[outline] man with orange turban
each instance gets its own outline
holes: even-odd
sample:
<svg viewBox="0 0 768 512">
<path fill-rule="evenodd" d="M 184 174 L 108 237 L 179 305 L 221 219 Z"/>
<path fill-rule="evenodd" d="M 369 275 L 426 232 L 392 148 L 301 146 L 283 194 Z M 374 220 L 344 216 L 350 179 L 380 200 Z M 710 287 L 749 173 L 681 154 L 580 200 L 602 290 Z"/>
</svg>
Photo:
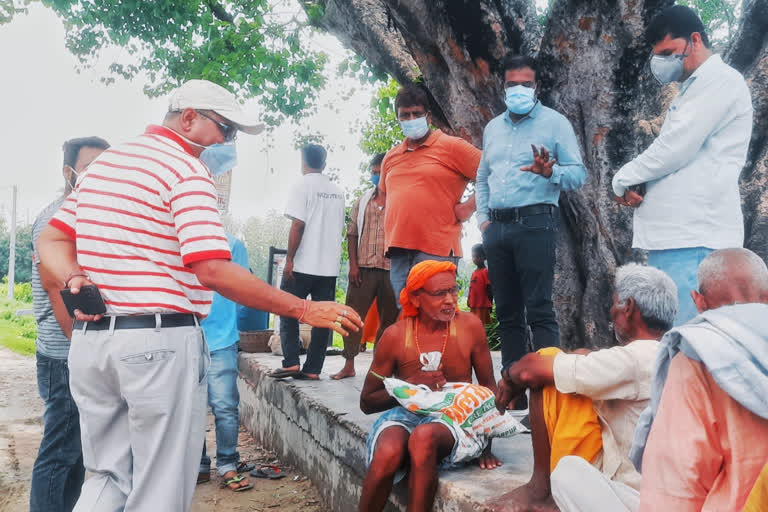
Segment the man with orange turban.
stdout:
<svg viewBox="0 0 768 512">
<path fill-rule="evenodd" d="M 439 467 L 450 467 L 462 462 L 455 459 L 456 439 L 452 425 L 439 418 L 415 414 L 402 407 L 386 390 L 380 377 L 392 377 L 438 390 L 447 382 L 472 382 L 473 370 L 480 385 L 496 390 L 490 353 L 482 323 L 475 315 L 458 311 L 457 302 L 456 266 L 452 263 L 429 260 L 413 266 L 400 296 L 402 314 L 401 319 L 385 331 L 376 348 L 373 361 L 362 391 L 360 402 L 362 411 L 367 414 L 385 411 L 375 423 L 367 441 L 369 469 L 364 481 L 359 511 L 376 512 L 383 510 L 394 483 L 404 477 L 406 468 L 409 472 L 408 511 L 431 511 L 437 487 Z M 476 453 L 480 468 L 494 469 L 502 464 L 492 453 L 489 444 Z"/>
</svg>

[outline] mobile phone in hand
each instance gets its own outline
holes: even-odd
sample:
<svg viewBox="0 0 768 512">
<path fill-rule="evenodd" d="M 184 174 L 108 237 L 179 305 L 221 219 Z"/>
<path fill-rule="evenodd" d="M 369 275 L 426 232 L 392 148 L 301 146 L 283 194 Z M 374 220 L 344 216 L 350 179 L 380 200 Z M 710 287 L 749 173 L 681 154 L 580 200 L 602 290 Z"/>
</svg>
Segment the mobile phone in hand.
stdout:
<svg viewBox="0 0 768 512">
<path fill-rule="evenodd" d="M 642 197 L 644 197 L 646 192 L 646 185 L 647 184 L 643 183 L 642 184 L 634 185 L 629 187 L 629 190 L 636 193 L 637 194 Z"/>
<path fill-rule="evenodd" d="M 106 313 L 106 307 L 97 286 L 93 285 L 82 286 L 78 294 L 72 294 L 69 288 L 61 289 L 61 296 L 64 303 L 70 316 L 74 318 L 75 314 L 75 310 L 79 310 L 83 313 L 89 315 L 97 315 Z"/>
</svg>

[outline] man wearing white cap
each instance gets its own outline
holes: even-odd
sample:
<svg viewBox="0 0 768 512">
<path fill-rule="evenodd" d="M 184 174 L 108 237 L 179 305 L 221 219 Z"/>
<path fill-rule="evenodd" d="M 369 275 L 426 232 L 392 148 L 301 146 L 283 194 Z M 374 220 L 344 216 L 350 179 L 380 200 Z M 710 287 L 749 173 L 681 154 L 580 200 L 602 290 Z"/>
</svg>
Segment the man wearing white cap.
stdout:
<svg viewBox="0 0 768 512">
<path fill-rule="evenodd" d="M 213 290 L 246 306 L 297 318 L 313 326 L 333 328 L 343 334 L 362 325 L 359 316 L 349 307 L 329 302 L 308 302 L 270 287 L 231 260 L 230 249 L 216 209 L 216 192 L 211 175 L 231 168 L 235 161 L 234 140 L 238 130 L 257 134 L 264 126 L 246 117 L 229 91 L 207 81 L 195 80 L 183 84 L 171 97 L 169 111 L 162 126 L 149 126 L 143 135 L 102 153 L 79 178 L 75 189 L 39 237 L 37 247 L 41 263 L 57 281 L 76 295 L 87 285 L 97 285 L 107 310 L 104 316 L 76 310 L 69 360 L 71 393 L 79 409 L 85 468 L 94 475 L 85 483 L 74 511 L 185 511 L 190 508 L 204 437 L 209 353 L 198 322 L 209 313 Z"/>
</svg>

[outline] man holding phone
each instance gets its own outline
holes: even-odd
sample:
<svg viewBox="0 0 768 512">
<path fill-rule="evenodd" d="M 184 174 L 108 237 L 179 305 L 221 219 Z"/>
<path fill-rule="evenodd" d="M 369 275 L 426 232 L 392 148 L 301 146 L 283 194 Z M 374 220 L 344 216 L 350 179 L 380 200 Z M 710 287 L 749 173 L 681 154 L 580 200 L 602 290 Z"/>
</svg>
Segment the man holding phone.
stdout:
<svg viewBox="0 0 768 512">
<path fill-rule="evenodd" d="M 32 283 L 34 310 L 37 327 L 36 350 L 38 389 L 45 406 L 43 421 L 43 435 L 33 469 L 30 485 L 30 512 L 47 512 L 52 511 L 71 512 L 79 496 L 85 474 L 80 437 L 79 414 L 70 392 L 67 359 L 69 352 L 72 322 L 59 295 L 59 285 L 50 281 L 49 275 L 38 267 L 39 259 L 34 247 L 41 232 L 74 188 L 77 178 L 96 157 L 109 147 L 107 141 L 98 137 L 82 137 L 66 141 L 63 146 L 63 164 L 64 187 L 63 194 L 44 209 L 35 219 L 32 229 L 33 256 Z"/>
<path fill-rule="evenodd" d="M 697 269 L 702 260 L 716 249 L 742 247 L 744 231 L 739 186 L 739 176 L 746 159 L 751 136 L 753 111 L 750 93 L 743 76 L 712 52 L 704 25 L 695 12 L 686 6 L 676 5 L 661 12 L 650 24 L 646 32 L 646 40 L 652 47 L 650 70 L 661 85 L 682 81 L 679 92 L 670 105 L 659 135 L 647 149 L 615 173 L 612 182 L 614 200 L 624 206 L 635 208 L 633 222 L 633 247 L 648 250 L 648 264 L 666 272 L 677 285 L 679 305 L 675 325 L 682 325 L 699 313 L 688 293 L 697 288 Z"/>
<path fill-rule="evenodd" d="M 191 80 L 173 92 L 163 126 L 149 126 L 143 135 L 103 153 L 79 179 L 75 189 L 41 234 L 37 245 L 41 263 L 55 280 L 75 296 L 86 286 L 97 285 L 106 308 L 106 316 L 88 311 L 76 311 L 69 360 L 72 394 L 80 412 L 85 468 L 94 475 L 85 482 L 75 511 L 149 510 L 188 511 L 196 483 L 204 438 L 209 354 L 198 322 L 209 313 L 213 290 L 245 306 L 294 317 L 308 324 L 333 329 L 345 335 L 363 323 L 350 307 L 330 302 L 308 302 L 271 287 L 231 261 L 230 249 L 217 210 L 217 195 L 211 176 L 232 168 L 236 161 L 234 141 L 238 131 L 255 134 L 264 126 L 245 116 L 234 96 L 224 88 L 205 80 Z"/>
</svg>

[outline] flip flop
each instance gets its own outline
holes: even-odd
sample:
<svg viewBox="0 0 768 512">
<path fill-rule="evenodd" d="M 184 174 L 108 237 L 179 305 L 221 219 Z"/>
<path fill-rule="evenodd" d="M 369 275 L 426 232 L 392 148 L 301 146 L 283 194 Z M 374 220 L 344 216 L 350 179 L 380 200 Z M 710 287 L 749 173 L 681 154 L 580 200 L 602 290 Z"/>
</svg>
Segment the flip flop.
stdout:
<svg viewBox="0 0 768 512">
<path fill-rule="evenodd" d="M 273 465 L 262 465 L 255 469 L 248 474 L 256 478 L 276 479 L 280 479 L 286 476 L 280 471 L 282 470 L 278 467 Z"/>
<path fill-rule="evenodd" d="M 240 484 L 245 478 L 244 476 L 238 475 L 231 478 L 227 479 L 223 481 L 220 487 L 223 488 L 227 488 L 235 492 L 240 492 L 248 490 L 253 488 L 253 484 L 249 482 L 248 484 L 234 488 L 231 487 L 232 484 Z"/>
<path fill-rule="evenodd" d="M 237 465 L 236 469 L 236 473 L 243 473 L 248 472 L 254 469 L 255 469 L 256 465 L 251 463 L 241 462 Z"/>
<path fill-rule="evenodd" d="M 314 377 L 308 375 L 303 372 L 298 372 L 298 374 L 293 376 L 294 379 L 297 380 L 320 381 L 319 375 Z"/>
<path fill-rule="evenodd" d="M 287 370 L 283 368 L 279 368 L 274 370 L 268 374 L 269 377 L 278 379 L 282 379 L 291 377 L 295 378 L 301 373 L 300 370 Z"/>
</svg>

